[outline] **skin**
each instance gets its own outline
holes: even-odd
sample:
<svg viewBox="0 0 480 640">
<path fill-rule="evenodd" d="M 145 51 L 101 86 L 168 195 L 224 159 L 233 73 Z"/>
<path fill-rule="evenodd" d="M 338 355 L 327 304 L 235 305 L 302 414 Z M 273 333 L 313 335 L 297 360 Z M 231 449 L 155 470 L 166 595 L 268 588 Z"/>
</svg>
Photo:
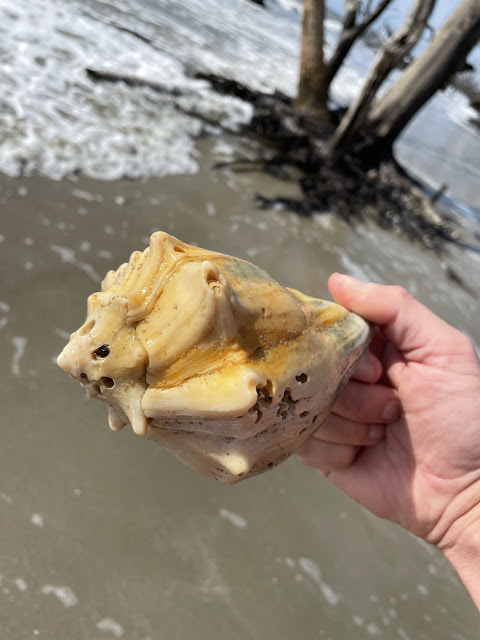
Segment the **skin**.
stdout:
<svg viewBox="0 0 480 640">
<path fill-rule="evenodd" d="M 302 462 L 317 469 L 335 485 L 377 516 L 394 522 L 440 549 L 455 567 L 476 605 L 480 610 L 480 364 L 471 340 L 431 312 L 401 287 L 366 284 L 347 276 L 332 274 L 328 287 L 336 301 L 376 325 L 375 336 L 368 355 L 359 366 L 322 426 L 299 450 L 298 455 Z"/>
</svg>

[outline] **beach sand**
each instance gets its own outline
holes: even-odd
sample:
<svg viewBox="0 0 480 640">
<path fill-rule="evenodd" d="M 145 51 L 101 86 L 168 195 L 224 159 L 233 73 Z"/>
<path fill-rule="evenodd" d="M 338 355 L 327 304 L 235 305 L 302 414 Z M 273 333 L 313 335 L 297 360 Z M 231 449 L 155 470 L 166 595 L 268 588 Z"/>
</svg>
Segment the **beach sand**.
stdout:
<svg viewBox="0 0 480 640">
<path fill-rule="evenodd" d="M 402 531 L 367 514 L 294 459 L 233 489 L 195 475 L 159 448 L 124 430 L 119 434 L 108 431 L 105 406 L 85 400 L 83 391 L 58 368 L 54 359 L 86 314 L 86 297 L 97 289 L 105 272 L 127 260 L 132 250 L 145 248 L 151 233 L 162 228 L 187 242 L 234 254 L 259 264 L 282 283 L 319 296 L 327 296 L 326 280 L 335 269 L 364 278 L 403 284 L 441 315 L 480 341 L 477 297 L 449 279 L 444 266 L 450 263 L 463 272 L 479 266 L 474 255 L 458 251 L 445 260 L 370 226 L 349 227 L 329 213 L 302 220 L 287 211 L 260 211 L 254 204 L 255 193 L 297 195 L 296 187 L 258 173 L 217 172 L 211 167 L 225 155 L 218 143 L 205 139 L 198 143 L 199 174 L 136 181 L 98 182 L 84 178 L 57 182 L 39 177 L 13 179 L 0 175 L 0 366 L 3 398 L 0 437 L 0 521 L 9 525 L 0 528 L 0 617 L 4 637 L 13 640 L 32 636 L 77 639 L 111 637 L 139 639 L 284 638 L 433 638 L 442 640 L 478 638 L 477 613 L 447 562 L 437 552 Z M 479 287 L 472 274 L 468 287 Z"/>
</svg>

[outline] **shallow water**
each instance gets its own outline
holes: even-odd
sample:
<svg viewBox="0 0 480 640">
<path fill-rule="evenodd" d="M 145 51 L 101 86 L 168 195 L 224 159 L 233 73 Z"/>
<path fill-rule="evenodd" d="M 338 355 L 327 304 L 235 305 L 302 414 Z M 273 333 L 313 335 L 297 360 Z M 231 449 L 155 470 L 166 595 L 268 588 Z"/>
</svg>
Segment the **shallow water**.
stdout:
<svg viewBox="0 0 480 640">
<path fill-rule="evenodd" d="M 212 172 L 211 165 L 223 156 L 217 143 L 202 141 L 198 147 L 200 170 L 196 175 L 110 183 L 88 180 L 53 182 L 43 178 L 19 179 L 0 178 L 0 293 L 0 377 L 2 381 L 2 425 L 0 436 L 0 616 L 3 637 L 13 640 L 30 637 L 82 639 L 120 638 L 139 639 L 283 638 L 349 640 L 356 638 L 471 640 L 479 636 L 477 613 L 452 570 L 438 553 L 404 532 L 368 514 L 294 459 L 272 471 L 231 488 L 197 476 L 159 448 L 125 431 L 118 434 L 108 431 L 105 406 L 86 400 L 80 386 L 66 376 L 53 362 L 70 334 L 84 319 L 87 295 L 97 289 L 100 276 L 146 244 L 151 233 L 161 228 L 183 239 L 253 260 L 281 281 L 317 295 L 326 295 L 326 276 L 335 269 L 386 282 L 402 282 L 441 315 L 469 333 L 480 343 L 478 298 L 449 282 L 438 259 L 396 238 L 369 228 L 352 229 L 328 215 L 302 221 L 285 211 L 261 212 L 252 204 L 254 193 L 292 192 L 290 187 L 264 176 Z M 465 266 L 478 269 L 478 260 L 465 256 Z"/>
</svg>

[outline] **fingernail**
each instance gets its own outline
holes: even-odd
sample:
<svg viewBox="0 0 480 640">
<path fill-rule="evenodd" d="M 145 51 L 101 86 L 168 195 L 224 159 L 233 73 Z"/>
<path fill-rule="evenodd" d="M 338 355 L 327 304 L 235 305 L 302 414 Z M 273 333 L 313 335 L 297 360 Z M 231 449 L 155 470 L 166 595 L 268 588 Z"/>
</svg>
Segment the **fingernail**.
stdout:
<svg viewBox="0 0 480 640">
<path fill-rule="evenodd" d="M 391 400 L 386 406 L 383 413 L 382 418 L 388 422 L 392 422 L 396 420 L 400 417 L 401 413 L 401 403 L 397 400 Z"/>
<path fill-rule="evenodd" d="M 370 442 L 376 442 L 382 439 L 383 436 L 385 431 L 385 426 L 382 424 L 371 424 L 369 430 L 369 434 L 368 434 Z"/>
</svg>

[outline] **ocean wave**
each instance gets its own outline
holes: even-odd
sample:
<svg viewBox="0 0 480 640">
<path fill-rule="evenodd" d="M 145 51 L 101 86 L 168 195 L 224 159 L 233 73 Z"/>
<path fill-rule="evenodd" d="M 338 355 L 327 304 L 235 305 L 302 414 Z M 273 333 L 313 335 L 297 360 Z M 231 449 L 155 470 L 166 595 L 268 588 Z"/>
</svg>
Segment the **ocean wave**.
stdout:
<svg viewBox="0 0 480 640">
<path fill-rule="evenodd" d="M 247 0 L 89 0 L 31 0 L 27 3 L 3 0 L 0 9 L 0 80 L 3 90 L 0 99 L 0 170 L 12 176 L 38 173 L 57 179 L 76 172 L 99 179 L 133 178 L 180 173 L 191 173 L 197 170 L 195 140 L 210 123 L 237 130 L 251 115 L 251 107 L 238 99 L 216 94 L 206 82 L 195 79 L 195 70 L 224 75 L 263 92 L 280 91 L 294 97 L 297 88 L 301 1 L 297 0 L 271 0 L 266 10 Z M 451 162 L 469 163 L 474 156 L 472 138 L 466 124 L 473 113 L 463 97 L 451 90 L 435 97 L 415 131 L 413 146 L 427 148 L 440 137 L 432 134 L 428 121 L 441 122 L 442 129 L 461 128 L 466 141 L 461 150 L 462 156 Z M 332 85 L 332 98 L 339 104 L 348 105 L 360 89 L 373 55 L 360 41 Z M 86 68 L 139 79 L 158 87 L 130 86 L 121 82 L 95 82 L 86 74 Z M 338 37 L 339 22 L 328 18 L 326 22 L 326 52 L 330 54 Z M 412 136 L 407 136 L 407 145 L 412 146 Z"/>
<path fill-rule="evenodd" d="M 249 119 L 251 112 L 249 106 L 237 99 L 221 96 L 209 89 L 207 83 L 189 78 L 184 63 L 132 33 L 121 26 L 125 21 L 124 12 L 114 13 L 114 3 L 110 6 L 109 24 L 102 20 L 102 14 L 95 12 L 96 4 L 66 3 L 55 0 L 36 0 L 24 5 L 11 0 L 4 0 L 0 13 L 0 81 L 3 87 L 0 116 L 0 170 L 12 176 L 37 172 L 55 179 L 78 171 L 98 180 L 194 172 L 197 168 L 194 139 L 201 132 L 204 116 L 232 129 Z M 128 75 L 166 87 L 165 94 L 146 87 L 130 87 L 123 83 L 95 83 L 85 73 L 87 67 L 122 75 Z M 201 44 L 209 55 L 206 38 Z"/>
</svg>

